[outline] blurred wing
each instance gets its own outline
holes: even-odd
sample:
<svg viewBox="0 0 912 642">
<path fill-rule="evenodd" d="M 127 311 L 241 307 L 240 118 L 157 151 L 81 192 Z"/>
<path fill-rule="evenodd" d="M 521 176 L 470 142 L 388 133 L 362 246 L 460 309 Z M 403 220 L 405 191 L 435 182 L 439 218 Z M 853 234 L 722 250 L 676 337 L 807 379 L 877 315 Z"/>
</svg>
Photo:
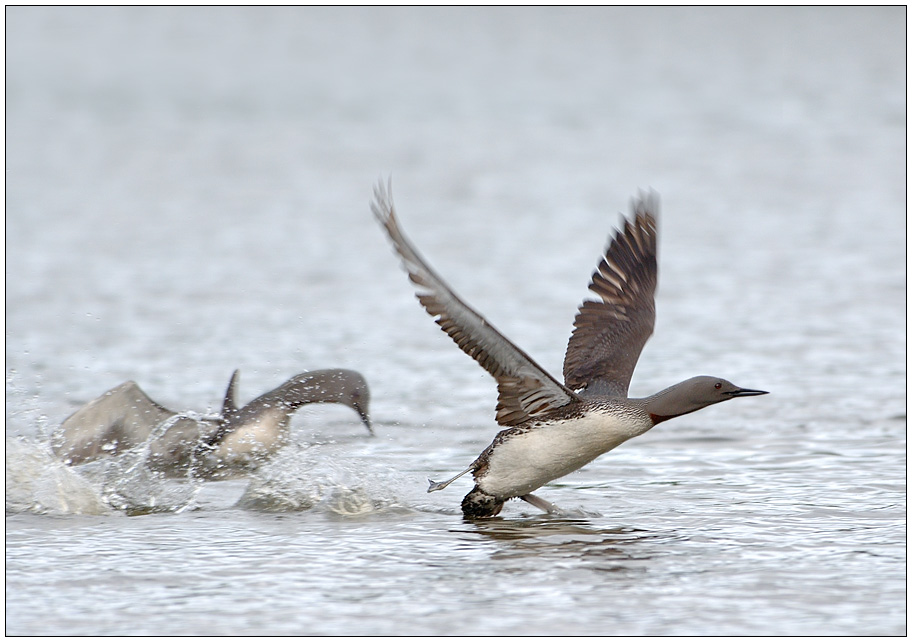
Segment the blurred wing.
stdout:
<svg viewBox="0 0 912 642">
<path fill-rule="evenodd" d="M 589 288 L 600 300 L 585 300 L 579 308 L 565 357 L 563 371 L 566 386 L 573 390 L 585 389 L 594 393 L 626 396 L 630 380 L 643 347 L 653 331 L 655 318 L 654 294 L 657 282 L 657 233 L 658 195 L 653 191 L 641 196 L 632 204 L 633 220 L 626 220 L 623 230 L 616 232 L 593 276 Z"/>
<path fill-rule="evenodd" d="M 428 265 L 400 230 L 395 214 L 390 188 L 380 182 L 375 189 L 371 209 L 388 234 L 411 280 L 416 286 L 418 299 L 425 309 L 464 352 L 473 358 L 497 380 L 499 395 L 495 418 L 503 426 L 513 426 L 548 413 L 579 399 L 577 395 L 557 381 L 484 319 L 481 315 L 464 303 Z"/>
<path fill-rule="evenodd" d="M 73 465 L 95 460 L 101 456 L 115 455 L 143 443 L 156 427 L 175 415 L 152 400 L 132 381 L 128 381 L 108 391 L 66 418 L 51 438 L 52 448 L 56 455 Z"/>
</svg>

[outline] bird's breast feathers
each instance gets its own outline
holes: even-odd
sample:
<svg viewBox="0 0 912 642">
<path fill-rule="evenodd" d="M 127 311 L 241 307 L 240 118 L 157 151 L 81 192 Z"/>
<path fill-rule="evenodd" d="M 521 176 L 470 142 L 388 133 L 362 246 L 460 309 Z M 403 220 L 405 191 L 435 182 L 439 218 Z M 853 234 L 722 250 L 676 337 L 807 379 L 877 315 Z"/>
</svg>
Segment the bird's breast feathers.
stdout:
<svg viewBox="0 0 912 642">
<path fill-rule="evenodd" d="M 507 437 L 495 445 L 488 454 L 487 470 L 477 480 L 483 491 L 499 497 L 516 497 L 533 491 L 546 483 L 574 471 L 629 439 L 645 432 L 653 425 L 645 413 L 619 413 L 609 407 L 590 411 L 580 417 L 536 424 Z"/>
</svg>

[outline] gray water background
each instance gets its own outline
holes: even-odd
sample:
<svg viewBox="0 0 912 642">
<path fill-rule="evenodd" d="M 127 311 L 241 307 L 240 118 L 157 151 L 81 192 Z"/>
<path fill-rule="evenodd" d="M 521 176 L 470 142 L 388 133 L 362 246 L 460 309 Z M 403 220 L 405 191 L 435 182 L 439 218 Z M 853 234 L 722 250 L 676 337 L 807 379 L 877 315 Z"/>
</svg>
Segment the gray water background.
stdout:
<svg viewBox="0 0 912 642">
<path fill-rule="evenodd" d="M 7 14 L 6 295 L 6 630 L 8 634 L 903 634 L 906 629 L 905 8 L 272 9 L 9 7 Z M 428 496 L 425 482 L 461 471 L 492 440 L 494 381 L 450 342 L 421 309 L 367 205 L 376 179 L 390 175 L 403 227 L 434 266 L 470 304 L 556 376 L 573 318 L 610 230 L 638 187 L 661 193 L 659 319 L 633 380 L 631 394 L 646 395 L 694 374 L 715 374 L 771 395 L 726 403 L 663 425 L 538 492 L 580 517 L 559 520 L 512 501 L 497 520 L 464 523 L 457 507 L 470 479 Z M 301 371 L 327 367 L 357 368 L 371 383 L 376 439 L 345 408 L 307 407 L 294 417 L 295 443 L 251 479 L 204 484 L 163 482 L 128 461 L 68 469 L 49 458 L 47 436 L 72 411 L 122 381 L 133 379 L 154 399 L 177 410 L 217 410 L 231 371 L 240 367 L 244 403 Z"/>
</svg>

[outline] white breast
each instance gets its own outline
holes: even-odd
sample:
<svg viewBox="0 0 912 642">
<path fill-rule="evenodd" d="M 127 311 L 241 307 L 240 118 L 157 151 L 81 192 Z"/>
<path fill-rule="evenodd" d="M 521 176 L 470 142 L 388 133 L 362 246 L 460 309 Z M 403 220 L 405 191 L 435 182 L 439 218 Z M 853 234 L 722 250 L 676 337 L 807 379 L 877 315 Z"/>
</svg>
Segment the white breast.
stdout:
<svg viewBox="0 0 912 642">
<path fill-rule="evenodd" d="M 629 439 L 647 431 L 653 425 L 646 414 L 620 414 L 616 412 L 594 411 L 582 417 L 536 426 L 525 432 L 511 436 L 496 446 L 489 455 L 488 470 L 476 480 L 482 490 L 497 497 L 515 497 L 530 493 L 544 484 L 576 470 Z"/>
<path fill-rule="evenodd" d="M 287 413 L 277 411 L 272 413 L 266 412 L 261 414 L 253 420 L 245 422 L 233 428 L 231 432 L 222 439 L 216 450 L 216 456 L 225 463 L 229 464 L 245 462 L 252 458 L 262 458 L 270 455 L 279 449 L 286 442 L 288 420 Z"/>
</svg>

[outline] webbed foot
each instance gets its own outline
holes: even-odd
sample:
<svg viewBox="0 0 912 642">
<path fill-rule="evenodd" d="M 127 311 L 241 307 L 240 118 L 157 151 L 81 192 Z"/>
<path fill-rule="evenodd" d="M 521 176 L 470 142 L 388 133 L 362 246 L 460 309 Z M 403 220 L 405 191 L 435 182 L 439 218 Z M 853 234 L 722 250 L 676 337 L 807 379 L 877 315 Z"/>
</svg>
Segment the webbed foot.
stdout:
<svg viewBox="0 0 912 642">
<path fill-rule="evenodd" d="M 519 498 L 549 514 L 564 517 L 570 516 L 570 513 L 543 499 L 533 494 L 525 494 Z"/>
</svg>

